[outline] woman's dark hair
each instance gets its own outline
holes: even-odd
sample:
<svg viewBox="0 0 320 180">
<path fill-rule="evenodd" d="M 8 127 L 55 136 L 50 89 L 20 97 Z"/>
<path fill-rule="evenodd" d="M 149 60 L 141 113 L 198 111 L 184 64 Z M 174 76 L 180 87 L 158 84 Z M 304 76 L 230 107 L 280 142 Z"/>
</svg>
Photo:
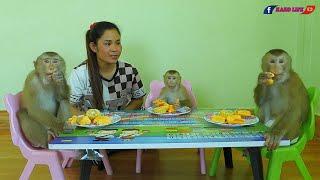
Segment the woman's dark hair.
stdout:
<svg viewBox="0 0 320 180">
<path fill-rule="evenodd" d="M 89 74 L 91 88 L 92 88 L 94 108 L 101 109 L 103 109 L 104 106 L 103 95 L 102 96 L 103 91 L 100 73 L 97 58 L 96 53 L 92 51 L 89 45 L 92 42 L 97 45 L 98 40 L 99 40 L 106 30 L 110 30 L 114 29 L 121 35 L 119 28 L 114 24 L 110 22 L 102 21 L 101 22 L 97 22 L 92 24 L 89 29 L 86 33 L 86 38 L 87 60 L 87 66 Z"/>
</svg>

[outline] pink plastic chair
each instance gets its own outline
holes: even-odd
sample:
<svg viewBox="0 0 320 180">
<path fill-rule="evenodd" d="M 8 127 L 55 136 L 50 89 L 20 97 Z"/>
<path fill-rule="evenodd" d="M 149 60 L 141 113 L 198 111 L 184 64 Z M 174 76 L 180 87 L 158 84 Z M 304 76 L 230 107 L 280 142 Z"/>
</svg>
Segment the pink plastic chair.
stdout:
<svg viewBox="0 0 320 180">
<path fill-rule="evenodd" d="M 152 101 L 159 97 L 160 93 L 160 90 L 165 86 L 163 81 L 155 80 L 153 80 L 150 84 L 150 93 L 147 95 L 144 106 L 147 110 L 147 108 L 152 106 Z M 196 108 L 197 106 L 197 104 L 195 96 L 192 91 L 191 83 L 189 81 L 185 80 L 183 80 L 182 83 L 188 91 L 189 95 L 193 98 L 191 99 L 193 107 L 191 108 Z M 199 148 L 200 164 L 201 175 L 202 174 L 206 174 L 205 154 L 205 152 L 203 148 Z M 136 165 L 136 173 L 140 173 L 141 171 L 141 162 L 142 150 L 140 149 L 137 150 Z"/>
<path fill-rule="evenodd" d="M 113 171 L 110 163 L 109 160 L 107 153 L 107 151 L 103 149 L 101 149 L 99 150 L 100 154 L 101 154 L 103 155 L 102 160 L 103 163 L 106 171 L 107 175 L 113 175 Z"/>
<path fill-rule="evenodd" d="M 21 93 L 15 95 L 9 94 L 5 95 L 4 100 L 6 108 L 9 114 L 9 118 L 11 137 L 14 145 L 18 146 L 22 154 L 28 161 L 20 177 L 20 180 L 27 180 L 32 172 L 33 169 L 36 164 L 48 164 L 52 179 L 57 180 L 64 180 L 63 168 L 71 166 L 74 158 L 75 158 L 79 155 L 74 151 L 66 151 L 68 150 L 60 151 L 55 151 L 51 150 L 32 147 L 28 141 L 25 138 L 20 128 L 19 122 L 16 114 L 19 109 L 19 104 Z M 62 165 L 60 159 L 62 159 Z"/>
</svg>

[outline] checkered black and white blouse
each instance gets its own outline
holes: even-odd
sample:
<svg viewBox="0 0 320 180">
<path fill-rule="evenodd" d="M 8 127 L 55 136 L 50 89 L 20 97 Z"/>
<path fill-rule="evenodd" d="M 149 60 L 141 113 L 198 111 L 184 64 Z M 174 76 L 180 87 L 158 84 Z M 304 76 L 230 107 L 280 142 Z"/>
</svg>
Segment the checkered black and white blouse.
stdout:
<svg viewBox="0 0 320 180">
<path fill-rule="evenodd" d="M 146 94 L 143 89 L 143 84 L 136 68 L 135 68 L 130 64 L 122 61 L 118 61 L 116 67 L 117 68 L 114 75 L 111 79 L 106 79 L 101 76 L 102 83 L 103 87 L 103 99 L 105 103 L 105 110 L 120 110 L 125 108 L 129 104 L 132 99 L 137 99 L 142 97 Z M 70 102 L 84 110 L 89 108 L 93 108 L 93 99 L 92 90 L 90 86 L 89 80 L 90 80 L 86 63 L 83 63 L 78 66 L 74 68 L 70 75 L 69 82 L 71 90 Z"/>
</svg>

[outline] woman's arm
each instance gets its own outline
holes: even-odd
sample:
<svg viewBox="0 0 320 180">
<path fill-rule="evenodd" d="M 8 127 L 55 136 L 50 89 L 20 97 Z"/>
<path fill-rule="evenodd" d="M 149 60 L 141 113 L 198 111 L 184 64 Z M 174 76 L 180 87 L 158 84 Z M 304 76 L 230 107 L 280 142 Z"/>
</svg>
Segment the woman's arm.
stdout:
<svg viewBox="0 0 320 180">
<path fill-rule="evenodd" d="M 143 97 L 136 99 L 132 99 L 131 101 L 125 109 L 126 110 L 136 110 L 141 109 L 143 102 Z"/>
</svg>

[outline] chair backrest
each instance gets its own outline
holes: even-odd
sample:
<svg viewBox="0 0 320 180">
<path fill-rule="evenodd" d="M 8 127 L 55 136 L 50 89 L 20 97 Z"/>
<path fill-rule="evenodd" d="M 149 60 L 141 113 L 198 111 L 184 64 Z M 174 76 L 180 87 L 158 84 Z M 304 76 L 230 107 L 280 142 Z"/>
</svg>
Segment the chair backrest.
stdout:
<svg viewBox="0 0 320 180">
<path fill-rule="evenodd" d="M 11 136 L 12 140 L 14 145 L 19 146 L 20 137 L 23 137 L 22 134 L 17 116 L 18 115 L 16 115 L 20 107 L 20 101 L 21 93 L 19 93 L 15 95 L 9 94 L 5 95 L 4 100 L 6 108 L 9 114 L 9 120 Z"/>
<path fill-rule="evenodd" d="M 152 101 L 159 97 L 161 89 L 165 86 L 163 81 L 156 80 L 152 80 L 150 84 L 150 91 L 145 101 L 144 107 L 147 108 L 151 106 L 152 106 Z M 196 108 L 197 106 L 196 98 L 193 92 L 192 93 L 192 88 L 191 83 L 187 80 L 183 80 L 182 83 L 187 90 L 189 94 L 191 97 L 192 105 L 194 106 L 191 108 Z"/>
<path fill-rule="evenodd" d="M 318 89 L 315 87 L 311 87 L 309 88 L 308 89 L 308 93 L 310 104 L 310 109 L 308 114 L 308 118 L 306 122 L 303 125 L 303 133 L 306 134 L 307 138 L 307 140 L 309 140 L 313 139 L 315 131 L 315 109 L 319 100 L 319 89 Z"/>
<path fill-rule="evenodd" d="M 19 112 L 20 106 L 20 101 L 22 93 L 20 92 L 15 95 L 9 94 L 5 95 L 4 100 L 6 108 L 9 114 L 9 120 L 11 136 L 14 145 L 15 145 L 19 147 L 24 157 L 28 157 L 33 155 L 29 153 L 32 151 L 35 150 L 39 149 L 37 148 L 32 147 L 28 140 L 26 140 L 26 139 L 21 130 L 21 129 L 17 115 L 18 110 Z"/>
</svg>

